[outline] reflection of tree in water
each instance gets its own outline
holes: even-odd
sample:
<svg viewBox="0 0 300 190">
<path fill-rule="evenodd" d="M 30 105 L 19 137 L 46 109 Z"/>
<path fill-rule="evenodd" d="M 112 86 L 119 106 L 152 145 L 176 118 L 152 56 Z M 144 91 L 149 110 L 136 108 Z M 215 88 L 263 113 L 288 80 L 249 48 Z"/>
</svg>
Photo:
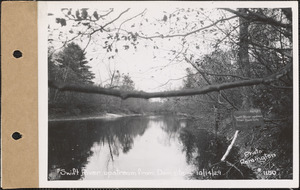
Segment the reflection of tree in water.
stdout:
<svg viewBox="0 0 300 190">
<path fill-rule="evenodd" d="M 180 134 L 180 138 L 183 144 L 183 150 L 186 154 L 186 159 L 188 164 L 194 166 L 194 170 L 189 178 L 194 179 L 250 179 L 254 177 L 254 176 L 251 170 L 241 165 L 239 161 L 238 154 L 238 150 L 235 146 L 232 150 L 226 160 L 229 162 L 220 162 L 221 159 L 226 150 L 229 143 L 227 142 L 225 138 L 218 137 L 218 141 L 215 141 L 215 135 L 203 129 L 199 129 L 191 125 L 182 130 Z M 214 175 L 216 176 L 208 175 L 199 175 L 199 171 L 204 171 L 221 171 L 220 175 Z"/>
<path fill-rule="evenodd" d="M 113 162 L 113 156 L 118 156 L 120 150 L 124 153 L 128 152 L 132 149 L 135 137 L 139 135 L 143 135 L 147 127 L 148 120 L 144 118 L 135 117 L 137 118 L 129 117 L 131 118 L 125 118 L 109 121 L 99 120 L 79 121 L 49 122 L 48 157 L 48 175 L 49 180 L 77 180 L 82 178 L 81 168 L 82 170 L 87 163 L 87 160 L 93 153 L 90 148 L 96 143 L 102 143 L 103 145 L 107 144 L 109 147 L 112 160 Z M 73 168 L 78 169 L 79 173 L 75 175 L 60 175 L 59 170 L 64 169 L 68 172 L 73 171 Z"/>
<path fill-rule="evenodd" d="M 151 120 L 154 121 L 158 121 L 163 123 L 160 125 L 159 125 L 162 130 L 165 131 L 168 136 L 169 144 L 172 138 L 173 139 L 178 138 L 178 134 L 179 130 L 181 127 L 180 123 L 185 121 L 178 119 L 178 118 L 171 115 L 172 116 L 167 116 L 167 115 L 163 117 L 158 117 Z"/>
<path fill-rule="evenodd" d="M 75 180 L 80 178 L 81 174 L 81 170 L 79 170 L 80 173 L 76 175 L 59 175 L 59 170 L 64 169 L 68 172 L 72 170 L 73 168 L 78 169 L 84 166 L 85 163 L 87 163 L 87 158 L 92 155 L 90 148 L 93 142 L 85 139 L 91 134 L 90 128 L 85 128 L 84 123 L 78 122 L 79 123 L 69 122 L 49 122 L 49 128 L 48 151 L 48 171 L 50 180 L 57 179 L 66 179 Z"/>
</svg>

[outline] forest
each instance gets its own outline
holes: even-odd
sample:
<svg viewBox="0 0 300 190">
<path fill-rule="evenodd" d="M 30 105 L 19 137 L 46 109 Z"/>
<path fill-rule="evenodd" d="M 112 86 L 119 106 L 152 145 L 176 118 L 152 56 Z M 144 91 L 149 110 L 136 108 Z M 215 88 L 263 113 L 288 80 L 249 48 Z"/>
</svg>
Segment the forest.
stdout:
<svg viewBox="0 0 300 190">
<path fill-rule="evenodd" d="M 241 131 L 236 143 L 240 148 L 241 153 L 250 149 L 254 152 L 257 148 L 271 152 L 276 153 L 276 157 L 264 165 L 265 169 L 276 170 L 278 175 L 272 176 L 266 178 L 292 178 L 293 122 L 293 45 L 292 8 L 246 8 L 232 9 L 228 8 L 216 9 L 188 8 L 177 8 L 171 11 L 167 10 L 155 16 L 148 14 L 146 9 L 129 16 L 130 8 L 118 11 L 111 8 L 106 10 L 81 8 L 81 9 L 64 8 L 60 10 L 61 17 L 54 17 L 53 13 L 48 13 L 49 19 L 56 23 L 48 26 L 48 102 L 49 118 L 71 118 L 102 115 L 109 113 L 128 115 L 133 114 L 147 115 L 170 114 L 187 117 L 193 120 L 194 129 L 202 123 L 207 123 L 207 130 L 231 140 L 234 133 L 231 118 L 232 112 L 239 110 L 260 109 L 263 115 L 265 126 L 249 130 Z M 168 80 L 165 85 L 174 81 L 181 81 L 181 85 L 175 88 L 165 88 L 164 90 L 147 92 L 138 87 L 134 74 L 124 72 L 116 67 L 110 67 L 108 71 L 108 78 L 100 82 L 96 81 L 98 73 L 93 69 L 90 63 L 98 58 L 89 53 L 94 49 L 102 58 L 97 60 L 97 64 L 111 63 L 113 60 L 118 61 L 118 55 L 126 52 L 131 53 L 147 47 L 153 54 L 153 60 L 160 59 L 166 62 L 166 69 L 174 64 L 184 64 L 189 65 L 184 69 L 185 76 Z M 257 166 L 249 164 L 249 168 L 256 170 Z"/>
</svg>

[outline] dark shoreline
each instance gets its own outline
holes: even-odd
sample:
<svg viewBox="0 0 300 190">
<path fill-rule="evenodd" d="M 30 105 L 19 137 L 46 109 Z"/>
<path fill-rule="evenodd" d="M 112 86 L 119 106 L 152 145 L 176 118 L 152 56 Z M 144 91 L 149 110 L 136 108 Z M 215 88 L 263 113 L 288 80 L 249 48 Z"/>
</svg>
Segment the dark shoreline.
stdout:
<svg viewBox="0 0 300 190">
<path fill-rule="evenodd" d="M 148 115 L 138 114 L 118 114 L 110 113 L 107 113 L 103 114 L 89 116 L 87 116 L 81 115 L 83 116 L 77 115 L 79 116 L 72 116 L 56 117 L 49 117 L 48 121 L 50 122 L 55 121 L 68 121 L 85 120 L 100 119 L 107 120 L 121 118 L 125 117 L 142 116 L 146 116 Z"/>
</svg>

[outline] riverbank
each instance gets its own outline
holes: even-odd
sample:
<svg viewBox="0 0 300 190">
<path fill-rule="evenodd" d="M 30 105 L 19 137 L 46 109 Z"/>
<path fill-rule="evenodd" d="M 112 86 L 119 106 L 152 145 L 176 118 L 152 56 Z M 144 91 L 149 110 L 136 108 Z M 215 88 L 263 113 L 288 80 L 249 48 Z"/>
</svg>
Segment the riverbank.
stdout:
<svg viewBox="0 0 300 190">
<path fill-rule="evenodd" d="M 293 134 L 293 125 L 291 120 L 287 120 L 276 124 L 269 122 L 263 126 L 251 129 L 246 128 L 239 131 L 237 138 L 233 146 L 238 150 L 239 161 L 233 164 L 238 167 L 245 166 L 254 172 L 257 179 L 292 179 L 293 175 L 292 165 L 293 163 L 293 144 L 292 140 Z M 235 130 L 231 122 L 231 118 L 224 118 L 220 121 L 217 133 L 215 131 L 214 115 L 210 114 L 198 116 L 193 116 L 183 113 L 177 113 L 177 119 L 187 119 L 190 125 L 195 126 L 195 133 L 199 129 L 204 129 L 212 134 L 216 134 L 221 139 L 227 140 L 226 145 L 227 146 L 231 143 Z M 102 112 L 86 115 L 81 114 L 77 115 L 49 115 L 49 121 L 85 120 L 98 119 L 112 120 L 124 117 L 142 116 L 159 115 L 152 113 L 145 113 L 141 114 L 131 113 L 111 113 Z M 219 159 L 220 159 L 225 152 L 223 152 Z M 233 154 L 231 151 L 229 154 Z"/>
<path fill-rule="evenodd" d="M 283 120 L 279 122 L 265 122 L 265 126 L 262 126 L 250 129 L 244 129 L 239 132 L 235 145 L 239 147 L 240 156 L 241 156 L 240 163 L 247 165 L 251 169 L 257 174 L 257 178 L 262 179 L 293 179 L 293 124 L 292 119 L 288 120 Z M 220 134 L 224 134 L 230 141 L 235 131 L 232 127 L 231 123 L 226 122 L 221 124 L 220 130 Z"/>
<path fill-rule="evenodd" d="M 275 123 L 273 122 L 265 122 L 265 126 L 249 129 L 245 128 L 239 131 L 234 146 L 238 148 L 239 162 L 235 164 L 246 166 L 253 171 L 258 179 L 293 179 L 293 124 L 291 119 Z M 226 118 L 221 120 L 216 134 L 221 137 L 226 137 L 228 146 L 230 144 L 236 131 L 231 122 L 231 118 Z M 206 121 L 199 119 L 194 119 L 193 122 L 200 128 L 205 129 L 215 134 L 215 126 L 214 117 L 206 118 Z"/>
<path fill-rule="evenodd" d="M 60 116 L 62 117 L 54 116 L 49 116 L 48 122 L 49 121 L 69 121 L 84 120 L 101 119 L 109 120 L 114 119 L 125 117 L 142 116 L 145 114 L 125 114 L 121 113 L 117 114 L 113 113 L 98 113 L 100 114 L 95 114 L 91 116 L 86 115 L 68 116 Z"/>
</svg>

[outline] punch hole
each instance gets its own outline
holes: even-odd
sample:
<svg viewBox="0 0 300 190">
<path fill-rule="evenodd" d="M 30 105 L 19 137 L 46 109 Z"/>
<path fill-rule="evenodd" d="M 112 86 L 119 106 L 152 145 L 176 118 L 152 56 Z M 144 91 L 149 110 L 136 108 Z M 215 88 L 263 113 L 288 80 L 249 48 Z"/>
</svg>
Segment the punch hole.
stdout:
<svg viewBox="0 0 300 190">
<path fill-rule="evenodd" d="M 19 132 L 15 132 L 12 134 L 12 138 L 15 140 L 18 140 L 22 138 L 22 136 Z"/>
<path fill-rule="evenodd" d="M 18 50 L 16 50 L 13 52 L 13 56 L 16 58 L 21 58 L 22 56 L 22 52 Z"/>
</svg>

